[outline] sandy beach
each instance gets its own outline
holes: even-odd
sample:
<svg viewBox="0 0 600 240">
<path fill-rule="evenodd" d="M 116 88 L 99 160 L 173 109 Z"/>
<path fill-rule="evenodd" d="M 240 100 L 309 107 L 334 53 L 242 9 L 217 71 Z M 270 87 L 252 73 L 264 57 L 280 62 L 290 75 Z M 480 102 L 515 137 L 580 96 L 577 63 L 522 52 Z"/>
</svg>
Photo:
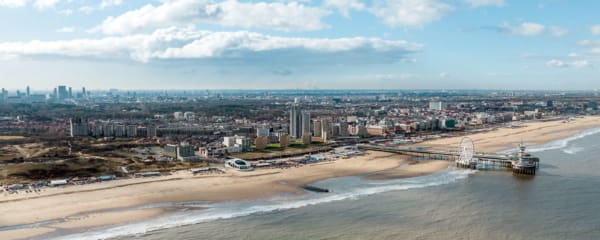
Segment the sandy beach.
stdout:
<svg viewBox="0 0 600 240">
<path fill-rule="evenodd" d="M 194 176 L 187 172 L 176 173 L 170 176 L 142 179 L 131 179 L 62 188 L 48 189 L 39 194 L 32 193 L 26 194 L 0 196 L 0 226 L 11 226 L 60 219 L 60 222 L 40 227 L 17 230 L 0 231 L 0 239 L 24 239 L 58 230 L 104 226 L 142 220 L 158 216 L 166 212 L 161 209 L 152 209 L 113 211 L 108 210 L 158 203 L 196 201 L 224 201 L 267 198 L 281 194 L 303 194 L 304 192 L 299 186 L 325 179 L 337 177 L 363 175 L 373 179 L 404 178 L 430 174 L 447 168 L 450 163 L 437 161 L 425 161 L 417 163 L 411 161 L 405 156 L 380 152 L 366 152 L 365 155 L 356 157 L 286 169 L 262 169 L 252 172 L 240 172 L 230 169 L 224 174 L 214 175 Z M 476 151 L 498 151 L 514 147 L 522 140 L 528 145 L 535 145 L 574 135 L 586 129 L 600 127 L 600 117 L 585 117 L 566 123 L 561 121 L 545 122 L 528 122 L 517 128 L 501 128 L 488 132 L 469 135 L 475 142 Z M 455 137 L 429 141 L 418 145 L 429 147 L 455 149 L 462 137 Z"/>
<path fill-rule="evenodd" d="M 527 146 L 533 146 L 543 144 L 555 140 L 569 137 L 577 134 L 587 129 L 600 127 L 600 116 L 589 116 L 582 118 L 576 118 L 569 122 L 558 121 L 538 122 L 527 122 L 517 127 L 509 128 L 499 128 L 493 131 L 476 133 L 468 135 L 473 141 L 475 145 L 475 151 L 480 152 L 495 152 L 514 148 L 516 149 L 521 141 Z M 430 147 L 438 149 L 456 149 L 462 138 L 463 137 L 452 137 L 432 140 L 416 145 L 426 147 Z"/>
<path fill-rule="evenodd" d="M 48 225 L 35 231 L 41 234 L 54 230 L 90 227 L 124 223 L 156 216 L 163 213 L 157 210 L 148 209 L 136 211 L 126 211 L 103 213 L 97 212 L 118 208 L 123 208 L 156 203 L 196 201 L 223 201 L 268 198 L 282 193 L 293 194 L 305 193 L 298 186 L 329 178 L 358 175 L 397 168 L 408 162 L 405 156 L 379 152 L 366 152 L 365 155 L 333 162 L 326 162 L 286 169 L 267 169 L 250 172 L 241 172 L 231 169 L 224 174 L 216 175 L 195 176 L 186 172 L 174 174 L 170 176 L 142 179 L 132 179 L 94 184 L 48 189 L 39 194 L 26 194 L 3 196 L 0 200 L 0 226 L 10 226 L 57 219 L 64 222 Z M 19 230 L 1 232 L 5 239 L 19 239 L 23 238 Z M 405 177 L 421 175 L 426 173 L 416 172 Z M 410 169 L 420 164 L 406 165 L 405 169 Z M 436 172 L 436 168 L 427 173 Z"/>
</svg>

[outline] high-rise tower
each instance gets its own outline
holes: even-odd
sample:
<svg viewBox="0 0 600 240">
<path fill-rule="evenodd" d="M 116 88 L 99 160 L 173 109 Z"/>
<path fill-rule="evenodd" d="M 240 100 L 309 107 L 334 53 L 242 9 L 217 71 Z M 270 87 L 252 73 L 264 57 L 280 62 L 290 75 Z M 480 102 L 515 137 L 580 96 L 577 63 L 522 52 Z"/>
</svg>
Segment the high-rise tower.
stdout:
<svg viewBox="0 0 600 240">
<path fill-rule="evenodd" d="M 290 120 L 289 133 L 291 137 L 296 139 L 301 137 L 302 136 L 301 127 L 301 119 L 299 107 L 295 104 L 292 104 L 290 108 Z"/>
</svg>

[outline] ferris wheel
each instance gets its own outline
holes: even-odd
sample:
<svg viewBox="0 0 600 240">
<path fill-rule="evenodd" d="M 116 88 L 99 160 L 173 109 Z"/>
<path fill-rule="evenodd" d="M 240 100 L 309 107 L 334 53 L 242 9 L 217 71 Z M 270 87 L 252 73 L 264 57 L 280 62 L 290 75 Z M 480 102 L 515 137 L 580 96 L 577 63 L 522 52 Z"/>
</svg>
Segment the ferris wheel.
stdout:
<svg viewBox="0 0 600 240">
<path fill-rule="evenodd" d="M 460 156 L 458 160 L 460 164 L 470 164 L 474 154 L 474 145 L 473 140 L 467 137 L 463 137 L 461 141 L 459 147 L 460 151 Z"/>
</svg>

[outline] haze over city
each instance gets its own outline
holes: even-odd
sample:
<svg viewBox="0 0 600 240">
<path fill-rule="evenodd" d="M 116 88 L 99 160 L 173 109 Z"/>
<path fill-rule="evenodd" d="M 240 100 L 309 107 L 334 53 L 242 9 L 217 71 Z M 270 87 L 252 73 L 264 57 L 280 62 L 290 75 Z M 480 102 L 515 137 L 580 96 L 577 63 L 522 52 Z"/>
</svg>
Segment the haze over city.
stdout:
<svg viewBox="0 0 600 240">
<path fill-rule="evenodd" d="M 121 88 L 126 89 L 359 89 L 530 89 L 578 90 L 600 88 L 598 77 L 600 21 L 596 15 L 600 5 L 597 1 L 539 0 L 535 1 L 477 0 L 383 0 L 367 1 L 345 0 L 303 1 L 219 1 L 197 0 L 133 1 L 109 0 L 96 1 L 26 0 L 2 0 L 0 4 L 0 28 L 4 30 L 0 38 L 0 77 L 5 88 L 14 89 L 29 85 L 36 89 L 50 90 L 60 84 L 93 89 Z"/>
</svg>

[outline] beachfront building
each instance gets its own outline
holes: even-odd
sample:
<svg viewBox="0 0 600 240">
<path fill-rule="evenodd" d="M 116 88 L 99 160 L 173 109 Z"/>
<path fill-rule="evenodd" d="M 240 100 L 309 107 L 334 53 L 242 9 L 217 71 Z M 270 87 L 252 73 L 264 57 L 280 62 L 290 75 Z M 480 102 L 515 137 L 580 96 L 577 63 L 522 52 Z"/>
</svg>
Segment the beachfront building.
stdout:
<svg viewBox="0 0 600 240">
<path fill-rule="evenodd" d="M 306 145 L 310 145 L 312 142 L 312 137 L 309 133 L 305 133 L 306 134 L 302 135 L 302 138 L 301 139 L 303 144 Z"/>
<path fill-rule="evenodd" d="M 196 155 L 195 150 L 193 146 L 186 142 L 183 142 L 179 144 L 168 144 L 164 147 L 163 152 L 164 155 L 168 157 L 182 161 L 197 161 L 201 159 Z"/>
<path fill-rule="evenodd" d="M 241 171 L 253 171 L 254 169 L 247 161 L 237 158 L 233 159 L 231 159 L 226 161 L 225 163 L 225 167 L 237 169 Z"/>
<path fill-rule="evenodd" d="M 283 134 L 279 136 L 279 143 L 281 148 L 285 148 L 288 147 L 289 143 L 289 135 L 285 134 Z"/>
<path fill-rule="evenodd" d="M 251 150 L 252 143 L 251 139 L 248 138 L 243 136 L 239 136 L 235 135 L 236 136 L 232 136 L 224 137 L 223 141 L 223 145 L 227 148 L 226 151 L 230 153 L 233 153 L 246 152 Z"/>
<path fill-rule="evenodd" d="M 255 148 L 258 150 L 262 150 L 266 148 L 268 143 L 268 138 L 265 136 L 260 136 L 255 139 Z"/>
<path fill-rule="evenodd" d="M 323 128 L 322 125 L 322 120 L 320 119 L 313 121 L 313 136 L 316 137 L 322 137 Z"/>
</svg>

